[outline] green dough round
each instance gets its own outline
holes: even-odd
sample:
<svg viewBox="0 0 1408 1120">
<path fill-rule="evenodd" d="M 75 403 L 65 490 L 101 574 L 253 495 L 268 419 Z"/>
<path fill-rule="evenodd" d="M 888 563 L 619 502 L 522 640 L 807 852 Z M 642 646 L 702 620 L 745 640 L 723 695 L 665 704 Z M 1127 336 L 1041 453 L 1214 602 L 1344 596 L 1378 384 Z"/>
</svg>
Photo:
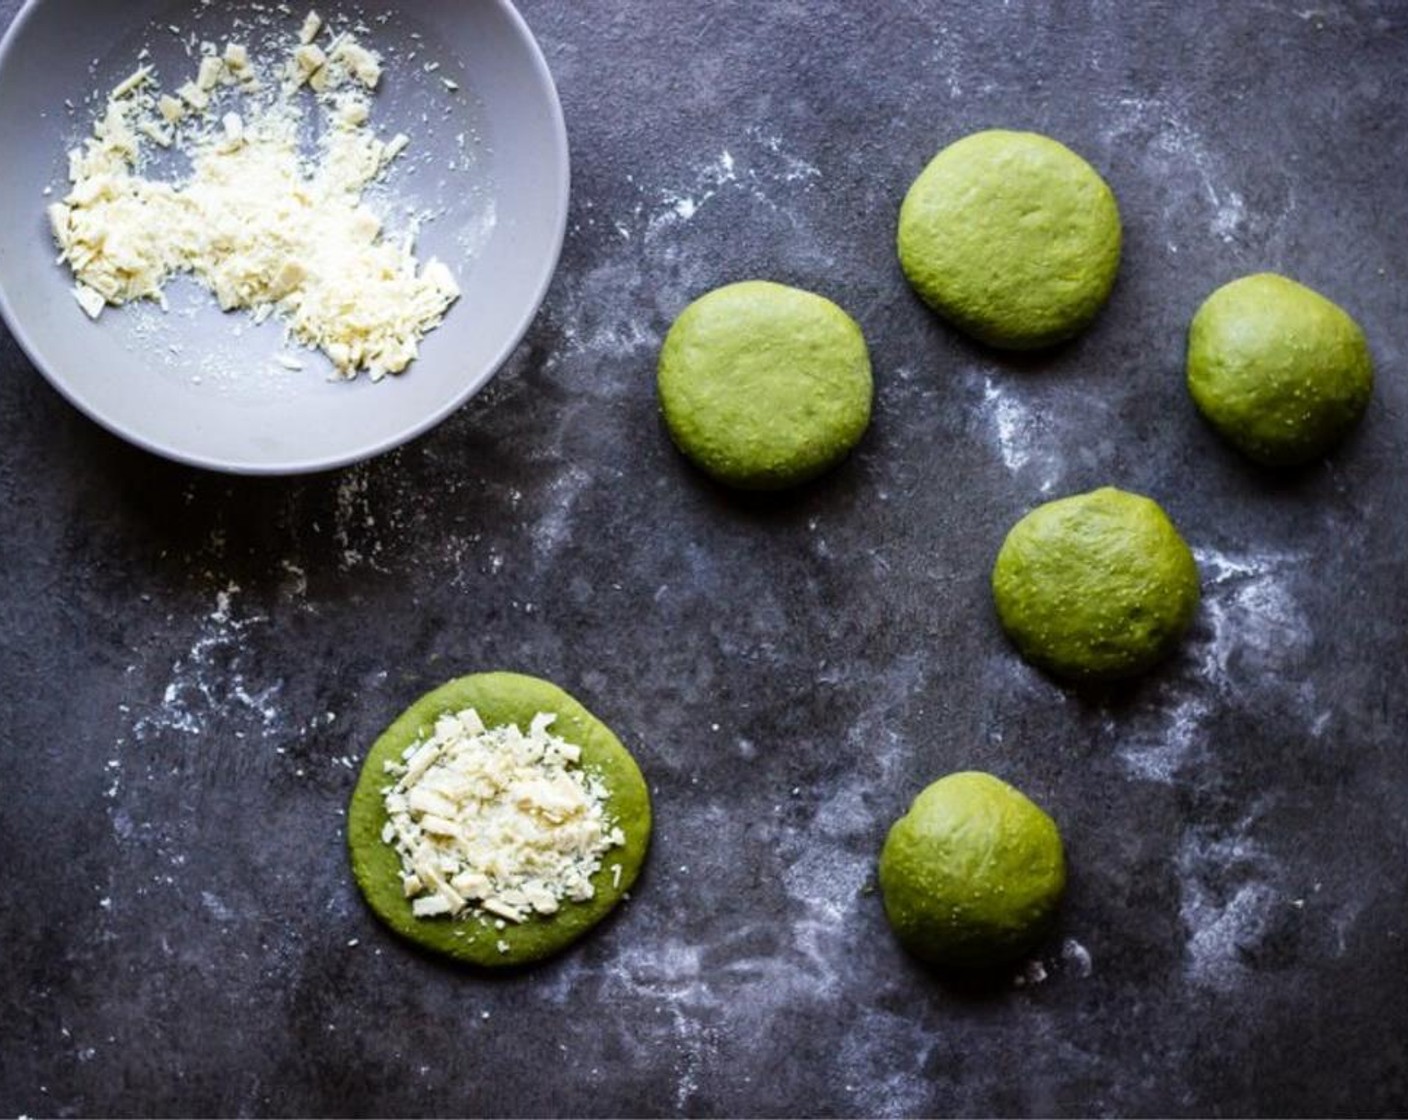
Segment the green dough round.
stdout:
<svg viewBox="0 0 1408 1120">
<path fill-rule="evenodd" d="M 1048 931 L 1064 889 L 1066 876 L 1063 846 L 1056 825 L 1046 813 L 1012 786 L 984 772 L 959 772 L 940 779 L 923 790 L 889 832 L 879 859 L 879 881 L 886 915 L 901 944 L 914 955 L 934 965 L 953 967 L 987 967 L 1007 962 L 1029 950 Z"/>
<path fill-rule="evenodd" d="M 348 812 L 348 840 L 354 876 L 372 910 L 395 931 L 425 948 L 477 965 L 496 967 L 526 964 L 561 951 L 606 916 L 636 881 L 649 844 L 652 814 L 647 787 L 634 759 L 612 732 L 566 692 L 543 680 L 513 673 L 495 672 L 461 677 L 417 699 L 374 743 L 363 766 Z M 501 930 L 494 928 L 493 917 L 475 909 L 459 917 L 416 918 L 402 892 L 399 855 L 380 836 L 386 821 L 382 792 L 389 780 L 382 767 L 386 761 L 399 761 L 406 747 L 431 732 L 439 715 L 475 708 L 487 728 L 514 723 L 526 732 L 534 716 L 543 711 L 558 716 L 551 733 L 581 748 L 580 766 L 600 778 L 608 791 L 605 811 L 625 833 L 625 845 L 610 849 L 592 880 L 596 894 L 585 902 L 567 902 L 553 915 L 535 915 L 521 924 L 509 923 Z M 508 945 L 506 953 L 498 950 L 500 939 Z M 622 868 L 617 881 L 613 865 Z"/>
<path fill-rule="evenodd" d="M 1199 577 L 1193 554 L 1161 508 L 1148 498 L 1108 487 L 1044 504 L 1023 517 L 1009 532 L 998 554 L 992 576 L 994 599 L 1002 625 L 1025 659 L 1058 676 L 1078 681 L 1112 680 L 1137 674 L 1153 666 L 1173 649 L 1191 621 L 1199 600 Z"/>
<path fill-rule="evenodd" d="M 658 389 L 665 420 L 675 444 L 697 465 L 723 483 L 755 491 L 785 488 L 821 474 L 844 458 L 864 434 L 870 420 L 873 389 L 868 350 L 859 327 L 841 308 L 821 296 L 767 281 L 747 281 L 721 287 L 697 299 L 680 314 L 667 334 L 659 360 Z"/>
<path fill-rule="evenodd" d="M 1188 387 L 1199 409 L 1224 437 L 1254 460 L 1273 466 L 1299 464 L 1320 457 L 1348 432 L 1365 410 L 1373 385 L 1372 362 L 1362 330 L 1344 310 L 1314 291 L 1283 276 L 1267 273 L 1245 276 L 1218 289 L 1201 305 L 1190 326 L 1187 366 Z"/>
<path fill-rule="evenodd" d="M 911 185 L 900 211 L 897 244 L 900 263 L 910 283 L 929 305 L 967 333 L 994 347 L 1022 350 L 1046 347 L 1075 335 L 1093 319 L 1106 300 L 1114 282 L 1120 257 L 1121 225 L 1117 203 L 1108 185 L 1086 161 L 1058 142 L 1035 133 L 994 130 L 969 135 L 939 152 Z"/>
</svg>

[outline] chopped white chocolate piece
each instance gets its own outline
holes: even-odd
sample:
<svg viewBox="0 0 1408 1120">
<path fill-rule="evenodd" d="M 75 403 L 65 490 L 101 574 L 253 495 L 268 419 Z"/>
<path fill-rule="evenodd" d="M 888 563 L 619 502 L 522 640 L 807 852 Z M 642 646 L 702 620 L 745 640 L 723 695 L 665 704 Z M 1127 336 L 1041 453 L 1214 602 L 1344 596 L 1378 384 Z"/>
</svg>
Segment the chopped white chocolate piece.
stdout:
<svg viewBox="0 0 1408 1120">
<path fill-rule="evenodd" d="M 223 55 L 223 59 L 227 69 L 233 74 L 240 75 L 249 69 L 250 63 L 247 47 L 242 44 L 231 42 L 226 45 Z"/>
<path fill-rule="evenodd" d="M 311 43 L 296 48 L 289 63 L 288 75 L 295 87 L 310 81 L 323 72 L 328 59 L 322 49 Z M 319 83 L 313 83 L 313 89 L 319 89 Z M 326 74 L 321 80 L 325 89 Z"/>
<path fill-rule="evenodd" d="M 124 97 L 149 81 L 152 73 L 152 67 L 143 65 L 113 89 L 110 95 L 112 99 L 119 99 Z"/>
<path fill-rule="evenodd" d="M 366 123 L 369 118 L 370 112 L 369 106 L 363 98 L 354 96 L 345 96 L 339 99 L 336 112 L 338 123 L 346 127 L 356 128 Z"/>
<path fill-rule="evenodd" d="M 56 240 L 62 243 L 68 239 L 69 234 L 70 208 L 63 203 L 52 203 L 47 208 L 47 214 L 53 234 Z"/>
<path fill-rule="evenodd" d="M 93 320 L 97 320 L 107 304 L 105 297 L 87 286 L 79 284 L 72 289 L 74 297 L 84 312 Z"/>
<path fill-rule="evenodd" d="M 310 10 L 307 15 L 299 33 L 300 43 L 306 45 L 312 43 L 317 36 L 323 25 L 323 21 L 316 11 Z"/>
<path fill-rule="evenodd" d="M 186 109 L 179 99 L 163 94 L 158 101 L 158 111 L 168 124 L 177 124 L 186 115 Z"/>
<path fill-rule="evenodd" d="M 434 894 L 417 898 L 412 901 L 412 909 L 415 916 L 423 918 L 451 913 L 452 904 L 440 894 Z"/>
<path fill-rule="evenodd" d="M 526 915 L 514 907 L 498 898 L 488 898 L 483 901 L 482 908 L 487 911 L 498 915 L 509 921 L 521 923 L 525 920 Z"/>
<path fill-rule="evenodd" d="M 398 133 L 387 142 L 383 151 L 383 161 L 388 163 L 402 153 L 410 143 L 410 137 L 403 133 Z"/>
<path fill-rule="evenodd" d="M 194 82 L 187 82 L 177 90 L 177 94 L 193 108 L 201 112 L 208 107 L 210 99 L 208 92 Z"/>
<path fill-rule="evenodd" d="M 225 70 L 225 65 L 222 59 L 215 55 L 206 55 L 201 59 L 195 84 L 197 88 L 206 93 L 213 91 L 220 82 Z"/>
<path fill-rule="evenodd" d="M 349 37 L 340 40 L 331 55 L 332 60 L 343 66 L 351 76 L 368 89 L 374 89 L 380 81 L 382 70 L 378 57 Z"/>
<path fill-rule="evenodd" d="M 161 147 L 169 147 L 174 139 L 174 135 L 170 129 L 163 128 L 154 121 L 144 120 L 137 125 L 139 131 Z"/>
</svg>

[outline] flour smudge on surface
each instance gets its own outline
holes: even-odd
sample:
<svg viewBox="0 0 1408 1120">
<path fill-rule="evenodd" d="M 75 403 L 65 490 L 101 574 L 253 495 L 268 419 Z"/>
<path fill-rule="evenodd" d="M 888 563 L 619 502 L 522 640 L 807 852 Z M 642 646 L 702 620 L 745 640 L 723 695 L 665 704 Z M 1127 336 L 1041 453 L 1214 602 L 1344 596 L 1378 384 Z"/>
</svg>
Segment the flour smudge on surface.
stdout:
<svg viewBox="0 0 1408 1120">
<path fill-rule="evenodd" d="M 1209 145 L 1202 134 L 1190 124 L 1181 105 L 1156 98 L 1119 97 L 1107 109 L 1112 121 L 1105 136 L 1112 148 L 1122 148 L 1136 142 L 1144 152 L 1150 182 L 1164 185 L 1171 219 L 1185 212 L 1196 218 L 1197 224 L 1228 246 L 1239 241 L 1247 231 L 1249 221 L 1244 192 L 1234 185 L 1236 173 Z M 1178 253 L 1180 246 L 1176 240 L 1168 241 L 1169 252 Z M 1170 228 L 1187 228 L 1170 220 Z"/>
<path fill-rule="evenodd" d="M 1243 683 L 1251 673 L 1259 687 L 1273 691 L 1288 710 L 1302 711 L 1308 724 L 1321 717 L 1311 689 L 1294 683 L 1296 675 L 1283 672 L 1305 656 L 1311 640 L 1309 624 L 1287 585 L 1310 559 L 1302 554 L 1231 554 L 1204 547 L 1193 550 L 1203 583 L 1202 624 L 1185 641 L 1186 653 L 1179 673 L 1159 681 L 1132 715 L 1121 716 L 1118 755 L 1133 778 L 1172 784 L 1189 765 L 1204 759 L 1212 748 L 1206 739 L 1209 720 L 1241 695 Z M 1113 716 L 1104 725 L 1109 734 L 1118 732 Z"/>
<path fill-rule="evenodd" d="M 159 703 L 134 720 L 132 735 L 140 741 L 173 732 L 197 737 L 212 731 L 212 724 L 233 725 L 232 733 L 242 738 L 248 731 L 267 738 L 280 729 L 281 713 L 277 700 L 283 684 L 282 680 L 255 680 L 248 643 L 250 634 L 269 622 L 267 615 L 243 612 L 238 605 L 241 586 L 231 582 L 216 593 L 214 607 L 201 619 L 189 651 L 174 660 Z"/>
<path fill-rule="evenodd" d="M 1255 960 L 1269 951 L 1298 916 L 1298 904 L 1286 887 L 1287 869 L 1256 839 L 1257 826 L 1270 803 L 1253 804 L 1249 812 L 1228 831 L 1209 825 L 1194 825 L 1185 830 L 1176 858 L 1181 890 L 1180 915 L 1187 936 L 1185 976 L 1196 986 L 1222 992 L 1230 991 L 1247 978 Z"/>
<path fill-rule="evenodd" d="M 712 200 L 725 193 L 740 192 L 753 201 L 774 210 L 786 209 L 782 196 L 792 194 L 822 178 L 822 172 L 814 163 L 789 151 L 782 137 L 753 128 L 746 131 L 743 143 L 723 148 L 714 156 L 696 168 L 685 184 L 658 188 L 654 201 L 648 194 L 634 216 L 638 224 L 643 214 L 645 219 L 644 236 L 648 239 L 658 237 L 672 226 L 690 221 Z M 620 222 L 617 229 L 630 230 L 628 225 Z"/>
</svg>

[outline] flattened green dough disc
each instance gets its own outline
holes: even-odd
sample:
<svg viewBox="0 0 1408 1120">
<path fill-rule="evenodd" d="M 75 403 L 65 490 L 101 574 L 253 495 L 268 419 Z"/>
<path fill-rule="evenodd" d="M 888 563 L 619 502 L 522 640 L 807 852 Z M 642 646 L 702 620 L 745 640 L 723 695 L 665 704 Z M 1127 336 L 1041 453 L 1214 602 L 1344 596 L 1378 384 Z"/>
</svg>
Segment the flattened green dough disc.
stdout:
<svg viewBox="0 0 1408 1120">
<path fill-rule="evenodd" d="M 1035 133 L 992 130 L 969 135 L 939 152 L 913 183 L 900 210 L 897 245 L 901 266 L 913 287 L 927 303 L 965 332 L 994 347 L 1024 350 L 1048 346 L 1075 335 L 1093 319 L 1108 297 L 1117 272 L 1121 246 L 1121 219 L 1113 193 L 1090 164 L 1060 143 Z"/>
<path fill-rule="evenodd" d="M 555 954 L 584 934 L 610 911 L 635 882 L 647 851 L 651 829 L 651 811 L 647 786 L 633 758 L 612 732 L 566 692 L 543 680 L 513 673 L 495 672 L 462 677 L 437 688 L 412 704 L 372 745 L 352 797 L 348 817 L 348 840 L 354 876 L 372 910 L 393 930 L 424 947 L 473 964 L 492 967 L 524 964 Z M 398 761 L 407 746 L 432 732 L 437 717 L 468 708 L 476 710 L 487 728 L 513 723 L 525 731 L 540 711 L 557 715 L 551 733 L 581 748 L 580 766 L 601 778 L 608 792 L 605 811 L 625 833 L 625 845 L 608 850 L 594 879 L 595 897 L 585 902 L 564 902 L 556 913 L 495 929 L 493 917 L 475 909 L 459 917 L 416 918 L 402 892 L 399 855 L 380 836 L 387 821 L 381 792 L 390 780 L 382 768 L 387 761 Z M 498 950 L 500 940 L 508 944 L 507 952 Z M 612 868 L 620 865 L 619 879 Z"/>
<path fill-rule="evenodd" d="M 921 960 L 947 967 L 985 967 L 1004 963 L 1032 948 L 1049 929 L 1064 889 L 1066 877 L 1063 844 L 1053 819 L 1019 791 L 990 774 L 963 771 L 938 780 L 923 790 L 889 832 L 879 859 L 879 880 L 886 916 L 902 945 Z"/>
<path fill-rule="evenodd" d="M 1025 658 L 1055 675 L 1078 681 L 1112 680 L 1145 671 L 1171 652 L 1193 618 L 1199 598 L 1199 576 L 1191 551 L 1161 508 L 1150 499 L 1108 487 L 1041 505 L 1021 519 L 1009 532 L 999 552 L 992 575 L 995 604 L 1004 629 Z"/>
<path fill-rule="evenodd" d="M 1362 330 L 1346 312 L 1314 291 L 1283 276 L 1267 273 L 1246 276 L 1217 289 L 1202 305 L 1191 323 L 1187 362 L 1187 385 L 1199 409 L 1224 437 L 1250 457 L 1267 465 L 1293 465 L 1321 457 L 1351 429 L 1365 410 L 1373 385 L 1372 362 Z"/>
<path fill-rule="evenodd" d="M 697 465 L 723 483 L 746 489 L 771 490 L 800 483 L 834 466 L 856 445 L 869 424 L 873 391 L 871 369 L 865 340 L 857 324 L 837 305 L 816 294 L 766 281 L 744 281 L 713 290 L 690 304 L 670 328 L 659 359 L 658 389 L 664 417 L 675 444 Z"/>
</svg>

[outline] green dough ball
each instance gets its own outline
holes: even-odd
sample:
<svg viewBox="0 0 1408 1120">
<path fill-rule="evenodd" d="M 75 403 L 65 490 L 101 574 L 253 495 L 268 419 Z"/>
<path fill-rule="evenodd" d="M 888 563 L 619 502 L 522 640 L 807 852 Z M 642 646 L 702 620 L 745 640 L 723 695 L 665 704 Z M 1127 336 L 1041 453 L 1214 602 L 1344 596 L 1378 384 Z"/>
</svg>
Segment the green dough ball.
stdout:
<svg viewBox="0 0 1408 1120">
<path fill-rule="evenodd" d="M 765 281 L 745 281 L 713 290 L 686 307 L 668 332 L 659 360 L 658 389 L 667 427 L 679 449 L 705 471 L 726 484 L 753 490 L 779 489 L 810 479 L 838 463 L 857 443 L 869 424 L 873 387 L 867 347 L 858 325 L 832 301 L 808 292 Z"/>
<path fill-rule="evenodd" d="M 481 966 L 519 965 L 553 955 L 580 937 L 610 912 L 636 880 L 647 850 L 652 825 L 648 789 L 632 756 L 610 730 L 567 693 L 544 680 L 497 671 L 455 679 L 418 699 L 372 745 L 351 800 L 348 816 L 348 840 L 354 876 L 372 910 L 396 932 L 430 950 Z M 607 790 L 605 812 L 625 833 L 625 845 L 609 849 L 592 881 L 596 894 L 586 902 L 564 901 L 556 914 L 533 916 L 520 925 L 510 921 L 502 931 L 494 928 L 493 917 L 474 907 L 459 916 L 416 917 L 402 892 L 400 856 L 380 837 L 387 820 L 381 791 L 391 780 L 383 769 L 387 761 L 400 761 L 403 750 L 432 731 L 438 716 L 474 708 L 487 728 L 516 723 L 524 732 L 538 713 L 556 714 L 551 733 L 581 748 L 581 768 L 600 778 Z"/>
<path fill-rule="evenodd" d="M 1191 323 L 1187 363 L 1187 385 L 1199 409 L 1223 436 L 1251 458 L 1269 465 L 1296 465 L 1322 456 L 1357 422 L 1366 407 L 1373 385 L 1372 363 L 1362 330 L 1345 311 L 1309 288 L 1276 274 L 1266 273 L 1243 277 L 1216 290 L 1202 305 Z"/>
<path fill-rule="evenodd" d="M 932 964 L 953 967 L 983 967 L 1001 964 L 1029 950 L 1048 931 L 1065 886 L 1065 862 L 1060 834 L 1051 818 L 1018 790 L 987 773 L 963 772 L 949 775 L 928 786 L 889 831 L 879 859 L 879 881 L 886 915 L 900 942 L 914 955 Z"/>
<path fill-rule="evenodd" d="M 993 594 L 1002 626 L 1026 659 L 1058 676 L 1079 681 L 1109 680 L 1134 675 L 1151 667 L 1172 650 L 1193 618 L 1199 599 L 1199 573 L 1189 548 L 1161 508 L 1148 498 L 1108 487 L 1044 504 L 1023 517 L 1009 532 L 999 552 L 992 575 Z"/>
<path fill-rule="evenodd" d="M 897 245 L 900 263 L 911 284 L 928 304 L 964 331 L 991 346 L 1022 350 L 1046 347 L 1075 335 L 1093 319 L 1108 297 L 1117 272 L 1121 246 L 1121 220 L 1113 193 L 1090 164 L 1061 144 L 1039 134 L 994 130 L 969 135 L 940 151 L 912 184 L 900 211 Z"/>
</svg>

